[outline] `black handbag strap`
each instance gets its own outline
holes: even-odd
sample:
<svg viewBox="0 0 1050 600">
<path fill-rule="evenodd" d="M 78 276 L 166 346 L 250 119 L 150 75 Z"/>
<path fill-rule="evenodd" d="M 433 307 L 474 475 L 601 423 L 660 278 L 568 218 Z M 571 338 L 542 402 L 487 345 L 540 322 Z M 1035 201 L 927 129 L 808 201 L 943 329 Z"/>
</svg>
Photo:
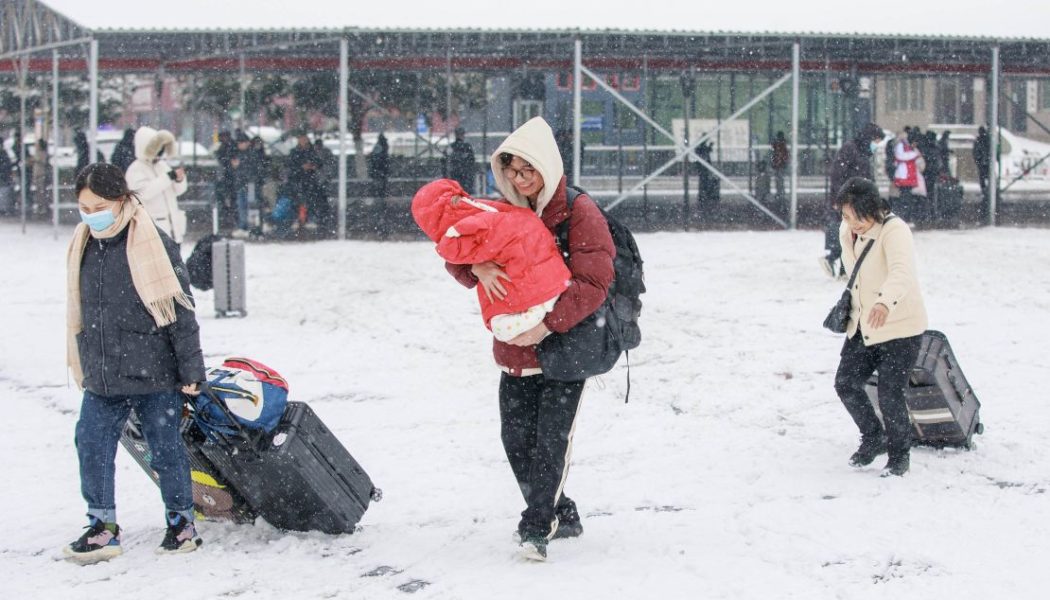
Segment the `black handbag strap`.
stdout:
<svg viewBox="0 0 1050 600">
<path fill-rule="evenodd" d="M 846 287 L 847 290 L 852 290 L 855 279 L 859 271 L 859 269 L 864 259 L 873 245 L 875 240 L 873 237 L 866 245 L 854 266 L 849 280 Z M 890 213 L 883 222 L 884 224 L 897 216 Z"/>
<path fill-rule="evenodd" d="M 871 238 L 866 245 L 854 266 L 849 280 L 846 286 L 846 290 L 852 290 L 855 279 L 859 271 L 860 266 L 873 245 L 875 240 Z"/>
</svg>

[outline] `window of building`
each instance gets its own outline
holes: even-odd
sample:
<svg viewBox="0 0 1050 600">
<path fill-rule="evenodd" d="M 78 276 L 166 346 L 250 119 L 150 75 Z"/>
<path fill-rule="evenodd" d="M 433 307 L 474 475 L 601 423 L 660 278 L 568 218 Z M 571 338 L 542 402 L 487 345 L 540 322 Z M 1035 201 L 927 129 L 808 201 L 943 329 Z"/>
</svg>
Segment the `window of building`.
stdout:
<svg viewBox="0 0 1050 600">
<path fill-rule="evenodd" d="M 515 129 L 527 121 L 538 116 L 542 116 L 543 112 L 543 102 L 536 100 L 523 100 L 519 99 L 514 101 L 513 108 L 513 117 Z"/>
<path fill-rule="evenodd" d="M 914 77 L 892 77 L 885 80 L 886 96 L 886 112 L 913 112 L 926 110 L 925 97 L 925 83 L 922 78 Z"/>
<path fill-rule="evenodd" d="M 1041 111 L 1050 111 L 1050 79 L 1043 79 L 1038 81 L 1038 109 Z"/>
</svg>

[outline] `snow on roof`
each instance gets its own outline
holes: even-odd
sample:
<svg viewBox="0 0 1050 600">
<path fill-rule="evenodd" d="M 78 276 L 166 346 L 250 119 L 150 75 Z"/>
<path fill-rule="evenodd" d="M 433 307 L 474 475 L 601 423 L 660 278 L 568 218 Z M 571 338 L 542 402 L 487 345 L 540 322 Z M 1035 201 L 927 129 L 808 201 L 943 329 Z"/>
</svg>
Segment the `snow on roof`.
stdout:
<svg viewBox="0 0 1050 600">
<path fill-rule="evenodd" d="M 500 5 L 487 0 L 447 0 L 441 3 L 419 0 L 399 0 L 394 11 L 390 3 L 337 0 L 298 0 L 293 5 L 286 0 L 182 0 L 178 3 L 145 3 L 141 0 L 44 0 L 45 4 L 90 30 L 268 30 L 357 28 L 393 30 L 565 30 L 675 33 L 769 34 L 1011 39 L 1050 39 L 1045 23 L 1050 22 L 1050 3 L 1043 0 L 1009 0 L 1005 8 L 974 8 L 964 0 L 885 0 L 869 3 L 845 2 L 838 0 L 757 0 L 706 2 L 675 0 L 648 0 L 643 4 L 635 1 L 611 0 L 601 3 L 567 2 L 563 0 L 538 0 Z"/>
</svg>

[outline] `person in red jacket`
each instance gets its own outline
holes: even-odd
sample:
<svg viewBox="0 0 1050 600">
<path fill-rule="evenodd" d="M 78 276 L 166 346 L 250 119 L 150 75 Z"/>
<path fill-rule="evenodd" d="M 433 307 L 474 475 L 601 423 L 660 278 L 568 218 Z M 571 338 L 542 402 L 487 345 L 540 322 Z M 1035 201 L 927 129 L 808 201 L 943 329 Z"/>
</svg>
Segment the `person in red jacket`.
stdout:
<svg viewBox="0 0 1050 600">
<path fill-rule="evenodd" d="M 563 260 L 553 237 L 533 211 L 506 203 L 471 198 L 457 181 L 442 178 L 423 186 L 413 198 L 412 213 L 416 222 L 429 238 L 437 243 L 436 252 L 449 263 L 467 265 L 490 261 L 500 264 L 509 278 L 503 283 L 506 293 L 503 298 L 493 298 L 481 287 L 476 288 L 485 324 L 499 341 L 507 342 L 539 324 L 552 309 L 561 293 L 565 290 L 571 275 Z"/>
<path fill-rule="evenodd" d="M 491 156 L 490 162 L 497 186 L 509 204 L 531 210 L 541 219 L 550 236 L 563 221 L 569 220 L 567 260 L 571 278 L 550 312 L 535 326 L 507 342 L 494 340 L 493 349 L 496 363 L 503 372 L 499 390 L 502 441 L 513 472 L 526 503 L 517 530 L 523 556 L 531 560 L 546 560 L 548 539 L 579 536 L 583 531 L 577 506 L 564 492 L 577 413 L 585 381 L 564 382 L 545 378 L 536 353 L 536 344 L 549 334 L 565 333 L 602 305 L 614 276 L 615 249 L 608 225 L 595 202 L 585 194 L 578 195 L 569 211 L 562 160 L 551 127 L 538 116 L 512 132 Z M 480 285 L 485 296 L 502 301 L 515 277 L 494 260 L 468 264 L 446 263 L 447 270 L 468 288 Z"/>
</svg>

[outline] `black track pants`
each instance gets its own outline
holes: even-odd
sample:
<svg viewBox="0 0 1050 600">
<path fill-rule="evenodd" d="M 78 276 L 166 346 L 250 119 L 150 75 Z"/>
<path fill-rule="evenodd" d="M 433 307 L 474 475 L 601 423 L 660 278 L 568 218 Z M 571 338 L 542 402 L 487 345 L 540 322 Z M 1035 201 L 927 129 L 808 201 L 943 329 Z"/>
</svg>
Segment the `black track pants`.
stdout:
<svg viewBox="0 0 1050 600">
<path fill-rule="evenodd" d="M 562 518 L 577 514 L 575 504 L 562 494 L 562 490 L 568 469 L 576 418 L 585 381 L 563 382 L 548 380 L 542 375 L 515 377 L 503 373 L 499 393 L 502 441 L 510 464 L 527 505 L 518 528 L 525 535 L 551 536 L 557 527 L 556 514 Z"/>
<path fill-rule="evenodd" d="M 846 341 L 841 352 L 841 358 L 835 380 L 836 392 L 863 436 L 879 435 L 885 430 L 891 455 L 907 453 L 911 443 L 911 432 L 908 412 L 904 396 L 910 370 L 916 361 L 921 344 L 921 336 L 902 338 L 868 346 L 864 345 L 859 329 L 857 334 Z M 878 398 L 883 420 L 882 425 L 864 389 L 866 380 L 877 370 L 879 374 L 878 383 Z"/>
</svg>

